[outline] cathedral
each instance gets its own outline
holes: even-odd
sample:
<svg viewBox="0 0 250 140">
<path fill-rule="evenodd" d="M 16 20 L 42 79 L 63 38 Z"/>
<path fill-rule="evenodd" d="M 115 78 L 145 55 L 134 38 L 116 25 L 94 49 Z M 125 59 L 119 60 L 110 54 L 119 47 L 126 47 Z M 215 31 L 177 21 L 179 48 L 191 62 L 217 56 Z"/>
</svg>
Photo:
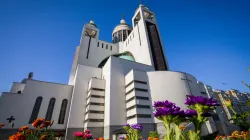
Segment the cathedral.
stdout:
<svg viewBox="0 0 250 140">
<path fill-rule="evenodd" d="M 14 82 L 9 92 L 3 92 L 0 98 L 0 123 L 8 124 L 2 130 L 10 130 L 9 122 L 14 122 L 14 130 L 24 125 L 31 126 L 31 123 L 37 118 L 44 118 L 47 120 L 54 120 L 53 130 L 65 133 L 65 139 L 70 140 L 73 138 L 73 132 L 85 129 L 91 130 L 94 137 L 103 137 L 106 139 L 114 140 L 118 139 L 119 135 L 124 134 L 123 125 L 140 123 L 143 127 L 142 137 L 147 137 L 149 132 L 154 130 L 163 135 L 164 129 L 162 122 L 153 117 L 153 102 L 156 101 L 168 100 L 175 103 L 183 109 L 188 109 L 184 104 L 187 95 L 204 96 L 208 95 L 202 91 L 204 87 L 199 83 L 195 77 L 185 72 L 171 71 L 167 60 L 155 14 L 155 13 L 141 3 L 136 10 L 132 19 L 132 25 L 130 25 L 122 18 L 117 26 L 113 29 L 112 36 L 112 42 L 107 42 L 99 39 L 100 32 L 98 26 L 92 20 L 83 27 L 79 46 L 76 47 L 68 84 L 63 84 L 37 80 L 33 78 L 33 73 L 30 73 L 28 77 L 19 82 Z M 216 129 L 212 121 L 204 124 L 204 134 L 213 133 Z"/>
</svg>

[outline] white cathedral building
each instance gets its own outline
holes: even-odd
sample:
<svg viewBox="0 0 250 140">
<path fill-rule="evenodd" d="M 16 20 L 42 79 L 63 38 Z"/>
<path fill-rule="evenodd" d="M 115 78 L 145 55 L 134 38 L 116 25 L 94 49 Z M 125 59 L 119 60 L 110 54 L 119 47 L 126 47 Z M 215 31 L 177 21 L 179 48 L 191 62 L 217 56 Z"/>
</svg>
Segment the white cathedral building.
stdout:
<svg viewBox="0 0 250 140">
<path fill-rule="evenodd" d="M 63 84 L 36 80 L 32 78 L 32 73 L 25 79 L 20 82 L 14 82 L 9 92 L 3 92 L 0 98 L 0 123 L 8 124 L 8 120 L 13 119 L 15 124 L 14 128 L 18 128 L 24 125 L 30 125 L 37 118 L 42 118 L 55 121 L 52 128 L 57 131 L 61 131 L 65 132 L 67 140 L 71 140 L 73 136 L 73 132 L 85 129 L 90 129 L 94 137 L 102 137 L 115 140 L 119 134 L 124 133 L 122 127 L 125 123 L 132 124 L 138 123 L 143 125 L 144 129 L 142 136 L 147 137 L 149 131 L 156 130 L 163 135 L 164 129 L 162 123 L 153 116 L 153 109 L 152 105 L 154 101 L 170 100 L 178 105 L 183 109 L 187 109 L 184 103 L 187 95 L 207 96 L 203 92 L 195 77 L 184 72 L 180 72 L 170 71 L 156 19 L 154 13 L 148 8 L 141 4 L 136 10 L 132 20 L 132 27 L 122 19 L 112 32 L 112 43 L 106 42 L 99 39 L 99 30 L 93 21 L 85 25 L 83 29 L 79 45 L 76 49 L 73 62 L 68 84 Z M 204 127 L 206 134 L 216 131 L 215 126 L 208 122 Z M 10 129 L 11 125 L 7 125 L 1 130 Z"/>
</svg>

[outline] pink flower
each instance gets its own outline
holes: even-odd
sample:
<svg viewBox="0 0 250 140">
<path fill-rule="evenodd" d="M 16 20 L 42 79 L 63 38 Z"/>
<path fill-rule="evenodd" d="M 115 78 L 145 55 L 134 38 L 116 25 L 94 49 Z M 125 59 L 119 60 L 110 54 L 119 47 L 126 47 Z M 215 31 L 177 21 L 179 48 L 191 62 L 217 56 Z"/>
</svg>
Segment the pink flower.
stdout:
<svg viewBox="0 0 250 140">
<path fill-rule="evenodd" d="M 74 136 L 77 137 L 81 137 L 85 134 L 82 132 L 74 132 Z"/>
<path fill-rule="evenodd" d="M 84 133 L 83 138 L 91 138 L 92 136 L 92 134 L 85 134 Z"/>
<path fill-rule="evenodd" d="M 90 130 L 85 130 L 85 133 L 89 134 L 90 132 Z"/>
<path fill-rule="evenodd" d="M 99 138 L 95 138 L 94 140 L 99 140 Z"/>
</svg>

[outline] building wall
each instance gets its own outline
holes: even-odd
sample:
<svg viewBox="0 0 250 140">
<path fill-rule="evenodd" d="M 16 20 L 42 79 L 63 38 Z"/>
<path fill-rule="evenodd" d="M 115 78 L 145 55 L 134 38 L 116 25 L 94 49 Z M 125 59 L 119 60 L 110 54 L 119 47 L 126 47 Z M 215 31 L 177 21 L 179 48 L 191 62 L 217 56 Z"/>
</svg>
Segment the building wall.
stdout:
<svg viewBox="0 0 250 140">
<path fill-rule="evenodd" d="M 125 75 L 131 71 L 133 69 L 144 71 L 152 71 L 153 69 L 152 67 L 131 61 L 118 58 L 114 57 L 110 57 L 106 63 L 103 68 L 103 77 L 106 81 L 105 96 L 105 105 L 104 118 L 105 116 L 104 125 L 104 138 L 110 138 L 112 133 L 113 129 L 122 129 L 123 124 L 127 123 L 126 122 L 126 110 L 125 89 Z"/>
<path fill-rule="evenodd" d="M 89 48 L 89 52 L 88 51 L 89 40 L 90 38 L 88 36 L 84 36 L 80 45 L 80 49 L 79 53 L 78 64 L 91 66 L 94 67 L 98 67 L 98 66 L 102 61 L 103 60 L 109 56 L 113 54 L 117 54 L 118 53 L 118 49 L 117 45 L 103 41 L 95 39 L 96 38 L 91 38 L 90 47 Z M 87 57 L 87 53 L 89 53 L 88 56 L 88 59 Z M 98 47 L 98 43 L 99 41 L 99 45 Z M 112 45 L 112 49 L 111 51 L 111 47 Z M 108 46 L 108 48 L 105 47 Z"/>
<path fill-rule="evenodd" d="M 79 54 L 80 46 L 77 46 L 76 49 L 74 56 L 71 70 L 70 75 L 69 82 L 68 83 L 69 85 L 73 85 L 74 83 L 75 75 L 77 67 Z"/>
<path fill-rule="evenodd" d="M 38 117 L 39 118 L 45 118 L 49 102 L 51 98 L 55 98 L 56 100 L 52 117 L 53 118 L 51 119 L 55 121 L 52 127 L 54 129 L 65 129 L 66 127 L 69 108 L 69 104 L 71 97 L 73 87 L 68 85 L 59 84 L 39 81 L 33 80 L 27 80 L 27 82 L 23 91 L 22 94 L 3 93 L 0 99 L 0 112 L 4 112 L 0 114 L 0 122 L 3 123 L 8 123 L 6 119 L 7 118 L 11 116 L 15 118 L 14 124 L 15 122 L 15 128 L 18 128 L 24 125 L 28 125 L 28 126 L 32 127 L 31 124 L 28 124 L 36 99 L 40 96 L 43 98 L 39 112 Z M 64 124 L 58 124 L 58 120 L 61 106 L 62 102 L 63 99 L 67 99 L 68 103 Z M 4 128 L 10 128 L 10 125 L 8 125 Z"/>
<path fill-rule="evenodd" d="M 10 90 L 10 93 L 16 93 L 20 91 L 22 93 L 24 89 L 25 85 L 24 83 L 13 82 L 13 84 Z"/>
<path fill-rule="evenodd" d="M 88 84 L 92 77 L 102 78 L 101 77 L 101 69 L 83 65 L 78 65 L 73 91 L 70 108 L 69 116 L 68 121 L 67 128 L 83 128 L 84 124 L 84 119 L 86 107 L 86 100 L 87 96 Z"/>
</svg>

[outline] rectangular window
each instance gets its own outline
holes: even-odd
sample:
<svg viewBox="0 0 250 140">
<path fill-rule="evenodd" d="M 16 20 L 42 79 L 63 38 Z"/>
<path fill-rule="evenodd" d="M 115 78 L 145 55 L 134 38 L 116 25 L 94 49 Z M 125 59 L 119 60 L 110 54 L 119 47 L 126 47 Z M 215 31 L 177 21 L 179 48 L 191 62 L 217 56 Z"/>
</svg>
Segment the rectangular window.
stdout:
<svg viewBox="0 0 250 140">
<path fill-rule="evenodd" d="M 103 45 L 104 45 L 102 42 L 102 47 L 103 49 Z"/>
<path fill-rule="evenodd" d="M 134 115 L 127 117 L 127 120 L 134 118 L 137 118 L 135 117 L 140 118 L 151 118 L 151 115 L 149 114 L 137 114 L 135 115 Z"/>
<path fill-rule="evenodd" d="M 84 114 L 93 113 L 100 114 L 104 114 L 104 111 L 99 111 L 89 110 Z"/>
<path fill-rule="evenodd" d="M 112 50 L 112 46 L 110 46 L 110 50 Z"/>
<path fill-rule="evenodd" d="M 206 94 L 206 92 L 201 92 L 201 94 Z"/>
<path fill-rule="evenodd" d="M 135 105 L 133 106 L 132 106 L 126 109 L 126 111 L 133 110 L 131 109 L 138 108 L 146 108 L 150 109 L 150 106 L 148 105 Z"/>
<path fill-rule="evenodd" d="M 97 47 L 99 47 L 99 41 L 97 44 Z"/>
<path fill-rule="evenodd" d="M 149 98 L 147 97 L 135 96 L 131 98 L 126 101 L 126 103 L 127 103 L 133 100 L 134 99 L 147 100 L 149 100 Z"/>
<path fill-rule="evenodd" d="M 127 95 L 135 90 L 136 91 L 148 92 L 148 90 L 146 89 L 136 88 L 134 88 L 130 90 L 125 94 Z"/>
<path fill-rule="evenodd" d="M 108 44 L 106 44 L 106 49 L 108 49 Z"/>
<path fill-rule="evenodd" d="M 134 83 L 147 84 L 147 82 L 136 80 L 134 80 L 132 81 L 125 86 L 125 88 L 132 84 L 134 81 Z"/>
</svg>

